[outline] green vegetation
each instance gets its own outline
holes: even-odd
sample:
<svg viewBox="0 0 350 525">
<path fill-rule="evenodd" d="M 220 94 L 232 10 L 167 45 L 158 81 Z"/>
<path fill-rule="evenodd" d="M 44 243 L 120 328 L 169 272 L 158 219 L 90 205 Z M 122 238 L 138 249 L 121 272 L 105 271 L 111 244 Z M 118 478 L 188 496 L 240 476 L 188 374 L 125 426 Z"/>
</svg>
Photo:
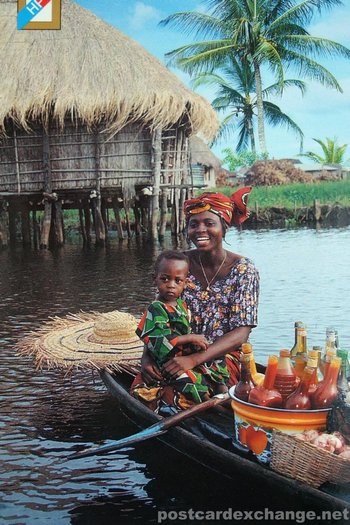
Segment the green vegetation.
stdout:
<svg viewBox="0 0 350 525">
<path fill-rule="evenodd" d="M 315 199 L 319 200 L 321 204 L 326 204 L 331 205 L 337 203 L 343 206 L 350 206 L 350 180 L 343 180 L 339 181 L 322 181 L 314 183 L 296 183 L 288 185 L 278 186 L 266 186 L 254 187 L 248 201 L 248 207 L 253 210 L 256 204 L 261 209 L 275 207 L 281 207 L 289 209 L 312 206 Z M 219 191 L 227 195 L 231 195 L 235 188 L 229 187 L 211 189 L 214 191 Z"/>
<path fill-rule="evenodd" d="M 328 163 L 333 164 L 342 164 L 344 161 L 344 155 L 348 144 L 338 145 L 336 137 L 335 139 L 326 138 L 325 142 L 319 139 L 312 139 L 316 142 L 321 146 L 323 152 L 323 156 L 314 152 L 310 151 L 300 155 L 301 156 L 309 158 L 314 161 L 319 163 L 326 164 Z"/>
<path fill-rule="evenodd" d="M 182 29 L 185 34 L 194 36 L 195 41 L 172 51 L 166 55 L 171 60 L 171 64 L 194 76 L 200 73 L 213 73 L 230 64 L 228 58 L 234 55 L 253 72 L 255 84 L 258 138 L 261 152 L 267 151 L 265 136 L 265 116 L 263 102 L 263 78 L 267 70 L 273 73 L 274 80 L 278 83 L 282 94 L 286 70 L 294 66 L 300 77 L 321 83 L 322 85 L 342 91 L 340 86 L 333 74 L 317 61 L 321 57 L 342 56 L 350 59 L 350 50 L 338 43 L 324 38 L 310 35 L 307 29 L 315 15 L 342 4 L 340 0 L 206 0 L 204 4 L 208 7 L 207 11 L 189 11 L 174 13 L 161 22 L 164 26 L 170 24 L 176 29 Z"/>
<path fill-rule="evenodd" d="M 233 172 L 242 167 L 247 166 L 251 166 L 258 160 L 268 160 L 268 154 L 267 152 L 259 154 L 249 151 L 245 150 L 235 154 L 232 148 L 224 148 L 222 152 L 224 155 L 223 159 L 223 163 L 227 166 L 228 170 Z"/>
</svg>

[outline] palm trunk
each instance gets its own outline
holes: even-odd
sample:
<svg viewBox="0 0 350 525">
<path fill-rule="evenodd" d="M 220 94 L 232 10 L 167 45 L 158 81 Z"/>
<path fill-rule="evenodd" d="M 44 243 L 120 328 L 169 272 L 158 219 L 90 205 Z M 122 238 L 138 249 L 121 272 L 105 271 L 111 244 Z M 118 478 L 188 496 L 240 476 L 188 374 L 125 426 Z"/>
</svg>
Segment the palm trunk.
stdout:
<svg viewBox="0 0 350 525">
<path fill-rule="evenodd" d="M 256 149 L 254 132 L 253 127 L 252 121 L 249 117 L 247 124 L 248 128 L 249 139 L 250 139 L 251 150 L 255 155 L 256 153 Z"/>
<path fill-rule="evenodd" d="M 254 60 L 254 70 L 257 104 L 258 129 L 259 144 L 261 153 L 265 153 L 266 151 L 265 131 L 264 124 L 264 113 L 262 91 L 262 83 L 261 78 L 260 67 L 258 63 Z"/>
</svg>

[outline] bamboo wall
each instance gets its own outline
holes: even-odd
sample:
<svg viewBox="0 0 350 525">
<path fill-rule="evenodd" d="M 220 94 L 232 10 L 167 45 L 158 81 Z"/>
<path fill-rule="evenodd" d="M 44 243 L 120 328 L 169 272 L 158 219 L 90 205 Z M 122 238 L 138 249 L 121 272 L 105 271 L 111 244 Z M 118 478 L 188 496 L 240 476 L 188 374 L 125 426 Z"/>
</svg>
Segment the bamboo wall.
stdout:
<svg viewBox="0 0 350 525">
<path fill-rule="evenodd" d="M 69 208 L 79 210 L 81 231 L 84 242 L 91 242 L 91 233 L 95 233 L 96 242 L 104 243 L 108 235 L 109 209 L 113 209 L 119 238 L 125 237 L 119 211 L 124 208 L 126 215 L 125 225 L 128 237 L 132 235 L 129 217 L 130 208 L 134 209 L 136 235 L 144 231 L 151 237 L 164 236 L 167 212 L 171 210 L 171 226 L 173 234 L 178 234 L 183 228 L 184 218 L 182 212 L 183 201 L 192 187 L 189 163 L 188 140 L 185 126 L 178 125 L 170 129 L 153 131 L 140 123 L 129 124 L 112 137 L 100 131 L 102 126 L 91 129 L 67 120 L 63 129 L 51 123 L 47 130 L 33 122 L 30 131 L 16 128 L 10 123 L 7 128 L 7 137 L 0 140 L 0 242 L 4 245 L 18 237 L 19 221 L 23 243 L 30 244 L 36 236 L 38 245 L 45 246 L 64 243 L 64 227 L 62 210 Z M 44 215 L 39 226 L 37 219 L 37 212 L 44 210 Z"/>
</svg>

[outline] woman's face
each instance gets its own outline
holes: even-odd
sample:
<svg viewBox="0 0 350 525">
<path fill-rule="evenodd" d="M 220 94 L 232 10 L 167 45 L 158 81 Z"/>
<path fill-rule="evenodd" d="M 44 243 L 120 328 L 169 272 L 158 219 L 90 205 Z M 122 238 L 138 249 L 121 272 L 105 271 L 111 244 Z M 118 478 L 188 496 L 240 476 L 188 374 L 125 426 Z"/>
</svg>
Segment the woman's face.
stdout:
<svg viewBox="0 0 350 525">
<path fill-rule="evenodd" d="M 194 215 L 190 217 L 187 228 L 188 237 L 192 243 L 196 246 L 197 249 L 205 251 L 209 251 L 222 246 L 222 241 L 224 234 L 222 224 L 220 218 L 216 215 L 209 211 L 205 211 Z"/>
</svg>

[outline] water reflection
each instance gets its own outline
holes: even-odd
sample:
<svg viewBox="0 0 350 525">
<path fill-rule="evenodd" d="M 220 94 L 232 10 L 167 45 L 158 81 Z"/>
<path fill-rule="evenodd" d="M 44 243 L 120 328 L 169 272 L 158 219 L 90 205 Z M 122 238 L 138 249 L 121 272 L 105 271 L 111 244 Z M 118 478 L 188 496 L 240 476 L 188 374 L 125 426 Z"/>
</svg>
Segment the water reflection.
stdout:
<svg viewBox="0 0 350 525">
<path fill-rule="evenodd" d="M 157 508 L 226 508 L 230 506 L 240 509 L 262 505 L 260 489 L 239 478 L 235 484 L 205 471 L 159 444 L 145 443 L 134 449 L 123 450 L 113 457 L 95 457 L 66 463 L 61 460 L 74 451 L 134 433 L 135 427 L 124 418 L 98 378 L 81 372 L 65 379 L 58 371 L 33 371 L 31 360 L 16 356 L 14 345 L 23 335 L 36 328 L 50 316 L 85 310 L 107 311 L 117 308 L 139 316 L 153 295 L 151 277 L 154 261 L 161 249 L 173 246 L 169 236 L 161 246 L 141 238 L 128 243 L 113 242 L 106 248 L 82 249 L 81 245 L 67 245 L 58 251 L 24 251 L 19 247 L 0 252 L 0 327 L 0 400 L 1 408 L 0 431 L 1 459 L 0 482 L 2 493 L 0 511 L 2 523 L 56 523 L 63 524 L 155 522 Z M 350 348 L 348 321 L 350 289 L 349 268 L 350 242 L 350 228 L 334 230 L 287 230 L 229 232 L 227 247 L 254 260 L 261 274 L 261 295 L 259 327 L 253 331 L 252 341 L 259 360 L 266 359 L 267 354 L 292 345 L 294 320 L 300 319 L 308 325 L 310 345 L 323 343 L 326 326 L 333 325 L 338 329 L 342 346 Z M 186 241 L 181 240 L 178 248 L 187 248 Z"/>
</svg>

